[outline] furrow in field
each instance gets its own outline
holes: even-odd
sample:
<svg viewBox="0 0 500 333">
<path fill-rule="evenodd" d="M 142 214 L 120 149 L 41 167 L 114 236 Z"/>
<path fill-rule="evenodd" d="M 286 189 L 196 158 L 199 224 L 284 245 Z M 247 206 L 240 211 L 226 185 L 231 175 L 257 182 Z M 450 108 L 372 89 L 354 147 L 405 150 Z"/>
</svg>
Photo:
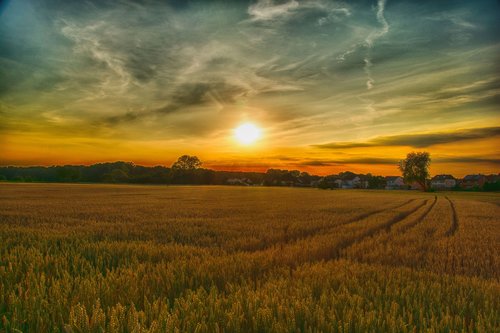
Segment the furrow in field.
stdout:
<svg viewBox="0 0 500 333">
<path fill-rule="evenodd" d="M 449 213 L 448 209 L 449 203 L 445 200 L 439 200 L 435 197 L 433 201 L 423 209 L 419 215 L 415 214 L 396 227 L 389 233 L 380 233 L 373 237 L 362 242 L 358 242 L 345 250 L 345 257 L 351 260 L 369 263 L 376 263 L 385 265 L 398 267 L 402 266 L 418 269 L 428 269 L 428 256 L 436 251 L 433 250 L 437 239 L 443 236 L 448 226 L 444 225 Z"/>
<path fill-rule="evenodd" d="M 336 259 L 340 258 L 343 251 L 351 246 L 356 243 L 360 243 L 367 238 L 371 237 L 382 231 L 390 232 L 392 227 L 396 224 L 401 222 L 412 215 L 419 211 L 423 207 L 427 204 L 427 200 L 424 201 L 413 208 L 399 213 L 385 222 L 378 225 L 358 234 L 356 237 L 344 239 L 343 241 L 339 242 L 338 246 L 335 248 L 333 257 L 328 259 Z"/>
<path fill-rule="evenodd" d="M 355 241 L 362 241 L 363 239 L 364 238 L 369 237 L 382 230 L 389 232 L 394 225 L 402 221 L 418 211 L 419 209 L 427 204 L 427 200 L 424 200 L 423 202 L 414 208 L 404 212 L 402 212 L 392 218 L 385 223 L 376 228 L 370 229 L 370 232 L 365 235 L 357 240 Z"/>
<path fill-rule="evenodd" d="M 345 224 L 341 228 L 333 229 L 326 233 L 320 234 L 288 244 L 281 244 L 265 250 L 252 253 L 256 256 L 260 256 L 264 255 L 273 257 L 275 262 L 292 267 L 299 265 L 306 262 L 315 262 L 323 260 L 332 260 L 340 258 L 342 251 L 354 244 L 361 242 L 365 239 L 383 231 L 389 232 L 392 226 L 406 219 L 417 212 L 427 204 L 426 199 L 422 202 L 415 204 L 412 208 L 397 212 L 390 210 L 384 210 L 383 216 L 377 215 L 372 215 L 370 219 L 364 218 L 361 223 L 352 224 Z"/>
<path fill-rule="evenodd" d="M 355 217 L 340 225 L 344 225 L 357 222 L 364 219 L 376 214 L 391 210 L 397 209 L 402 207 L 416 200 L 417 199 L 410 199 L 396 206 L 389 208 L 380 209 L 378 210 L 362 214 Z"/>
<path fill-rule="evenodd" d="M 433 209 L 437 202 L 437 195 L 436 197 L 435 195 L 434 200 L 431 205 L 427 208 L 421 216 L 414 221 L 403 226 L 399 229 L 399 232 L 403 233 L 414 227 L 418 224 L 422 222 L 431 211 Z"/>
<path fill-rule="evenodd" d="M 395 210 L 403 207 L 415 201 L 417 199 L 410 199 L 394 206 L 383 208 L 365 213 L 354 216 L 354 217 L 342 222 L 330 225 L 314 227 L 296 234 L 291 234 L 286 235 L 286 239 L 285 243 L 289 243 L 298 242 L 304 240 L 308 238 L 313 237 L 322 233 L 327 233 L 340 227 L 352 224 L 361 221 L 374 215 Z M 272 244 L 264 248 L 264 249 L 273 247 L 277 244 Z"/>
<path fill-rule="evenodd" d="M 445 197 L 448 201 L 450 204 L 450 205 L 452 212 L 452 221 L 451 225 L 449 229 L 446 233 L 445 235 L 448 237 L 450 237 L 454 235 L 457 231 L 459 226 L 458 218 L 455 206 L 453 202 L 447 197 Z"/>
</svg>

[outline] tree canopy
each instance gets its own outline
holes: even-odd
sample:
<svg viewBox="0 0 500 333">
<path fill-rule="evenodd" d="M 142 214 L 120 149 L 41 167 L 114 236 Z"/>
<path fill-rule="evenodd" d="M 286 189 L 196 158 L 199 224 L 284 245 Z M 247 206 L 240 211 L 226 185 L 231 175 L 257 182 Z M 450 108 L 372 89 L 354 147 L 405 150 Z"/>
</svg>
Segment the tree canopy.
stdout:
<svg viewBox="0 0 500 333">
<path fill-rule="evenodd" d="M 407 153 L 407 157 L 399 162 L 399 169 L 401 170 L 404 181 L 408 184 L 415 182 L 421 186 L 424 191 L 427 190 L 427 181 L 430 176 L 429 171 L 429 167 L 431 160 L 429 152 L 412 152 L 408 154 Z"/>
<path fill-rule="evenodd" d="M 202 163 L 197 156 L 183 155 L 183 156 L 179 157 L 177 161 L 172 165 L 172 169 L 177 170 L 192 170 L 197 169 L 201 167 Z"/>
</svg>

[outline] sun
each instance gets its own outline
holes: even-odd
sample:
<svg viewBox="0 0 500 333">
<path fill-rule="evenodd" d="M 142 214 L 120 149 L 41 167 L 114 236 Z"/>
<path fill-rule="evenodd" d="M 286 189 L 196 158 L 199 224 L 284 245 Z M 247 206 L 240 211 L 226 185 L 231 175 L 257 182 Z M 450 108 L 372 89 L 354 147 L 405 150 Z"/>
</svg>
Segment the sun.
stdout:
<svg viewBox="0 0 500 333">
<path fill-rule="evenodd" d="M 249 145 L 253 143 L 260 138 L 261 134 L 261 130 L 255 125 L 251 123 L 244 123 L 237 127 L 234 132 L 236 138 L 240 143 L 245 145 Z"/>
</svg>

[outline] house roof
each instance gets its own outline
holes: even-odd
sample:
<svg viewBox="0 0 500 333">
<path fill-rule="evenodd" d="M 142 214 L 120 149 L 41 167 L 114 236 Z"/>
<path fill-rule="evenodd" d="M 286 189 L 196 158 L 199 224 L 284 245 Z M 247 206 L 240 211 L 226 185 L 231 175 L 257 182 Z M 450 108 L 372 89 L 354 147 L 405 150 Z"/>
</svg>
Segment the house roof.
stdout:
<svg viewBox="0 0 500 333">
<path fill-rule="evenodd" d="M 358 175 L 350 172 L 344 172 L 346 173 L 342 173 L 339 175 L 342 180 L 349 181 L 353 180 L 357 177 L 359 177 Z"/>
<path fill-rule="evenodd" d="M 491 175 L 487 175 L 486 177 L 489 182 L 495 182 L 500 180 L 500 174 L 496 175 L 498 174 L 489 174 Z"/>
<path fill-rule="evenodd" d="M 476 174 L 472 175 L 468 175 L 463 178 L 464 181 L 478 181 L 484 177 L 484 175 L 480 174 Z"/>
<path fill-rule="evenodd" d="M 400 176 L 387 176 L 384 178 L 388 181 L 394 181 L 401 178 Z"/>
<path fill-rule="evenodd" d="M 444 174 L 440 175 L 437 175 L 432 178 L 431 181 L 443 181 L 449 179 L 456 179 L 451 175 Z"/>
</svg>

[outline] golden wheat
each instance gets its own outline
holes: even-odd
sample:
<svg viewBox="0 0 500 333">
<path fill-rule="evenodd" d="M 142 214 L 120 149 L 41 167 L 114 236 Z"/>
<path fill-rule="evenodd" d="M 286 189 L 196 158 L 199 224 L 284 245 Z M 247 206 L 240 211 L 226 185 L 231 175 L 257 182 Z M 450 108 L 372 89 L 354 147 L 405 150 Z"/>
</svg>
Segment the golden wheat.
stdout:
<svg viewBox="0 0 500 333">
<path fill-rule="evenodd" d="M 499 194 L 473 195 L 375 191 L 324 191 L 311 189 L 84 185 L 2 184 L 0 188 L 0 332 L 381 332 L 500 332 L 500 198 Z"/>
</svg>

